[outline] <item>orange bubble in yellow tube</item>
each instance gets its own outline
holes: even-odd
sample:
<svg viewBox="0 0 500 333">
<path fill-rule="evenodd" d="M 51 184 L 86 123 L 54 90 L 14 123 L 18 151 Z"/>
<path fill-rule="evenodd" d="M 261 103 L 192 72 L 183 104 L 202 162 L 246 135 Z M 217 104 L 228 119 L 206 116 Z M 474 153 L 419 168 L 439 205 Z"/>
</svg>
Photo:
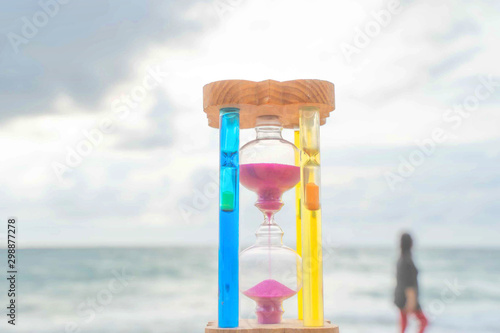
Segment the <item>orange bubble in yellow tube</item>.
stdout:
<svg viewBox="0 0 500 333">
<path fill-rule="evenodd" d="M 305 203 L 306 207 L 310 210 L 318 210 L 319 208 L 319 186 L 314 183 L 311 182 L 306 184 L 305 193 Z"/>
</svg>

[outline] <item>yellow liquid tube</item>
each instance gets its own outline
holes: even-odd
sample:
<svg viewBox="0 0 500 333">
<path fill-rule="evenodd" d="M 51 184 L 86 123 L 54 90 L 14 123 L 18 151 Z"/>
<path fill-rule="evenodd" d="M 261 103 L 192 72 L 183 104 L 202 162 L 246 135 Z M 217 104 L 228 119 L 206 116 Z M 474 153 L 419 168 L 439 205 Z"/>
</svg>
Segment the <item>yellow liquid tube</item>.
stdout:
<svg viewBox="0 0 500 333">
<path fill-rule="evenodd" d="M 301 182 L 299 181 L 295 187 L 296 211 L 296 250 L 299 255 L 302 256 L 302 241 L 301 218 Z M 298 319 L 303 321 L 303 302 L 302 289 L 297 293 L 298 305 Z M 296 147 L 300 150 L 300 131 L 295 129 L 294 134 L 294 143 Z M 300 154 L 297 154 L 295 160 L 296 165 L 300 167 Z M 298 268 L 302 270 L 302 267 Z"/>
<path fill-rule="evenodd" d="M 301 209 L 301 234 L 302 278 L 303 316 L 304 326 L 311 327 L 319 327 L 324 325 L 323 298 L 323 274 L 321 228 L 320 183 L 320 120 L 318 107 L 305 107 L 300 110 L 300 132 L 299 137 L 301 152 L 300 162 L 301 172 L 300 189 Z"/>
</svg>

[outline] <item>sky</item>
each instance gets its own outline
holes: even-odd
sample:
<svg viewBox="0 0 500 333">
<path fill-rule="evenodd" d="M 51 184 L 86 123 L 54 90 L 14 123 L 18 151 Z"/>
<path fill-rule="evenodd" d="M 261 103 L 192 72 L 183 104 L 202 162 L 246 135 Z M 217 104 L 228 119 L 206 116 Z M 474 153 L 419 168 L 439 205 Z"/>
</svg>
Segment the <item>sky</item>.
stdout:
<svg viewBox="0 0 500 333">
<path fill-rule="evenodd" d="M 18 244 L 22 247 L 216 245 L 218 237 L 217 184 L 218 162 L 218 131 L 208 127 L 202 104 L 202 86 L 212 81 L 228 79 L 264 80 L 321 79 L 335 83 L 337 107 L 321 130 L 323 239 L 326 246 L 393 246 L 401 230 L 413 232 L 418 246 L 500 246 L 500 204 L 500 113 L 500 89 L 498 1 L 295 1 L 273 0 L 157 1 L 45 0 L 2 3 L 0 13 L 0 218 L 16 217 L 19 222 Z M 254 206 L 255 195 L 241 188 L 240 242 L 250 244 L 263 217 Z M 295 244 L 293 193 L 284 194 L 285 206 L 275 218 L 285 232 L 285 244 Z M 242 145 L 254 138 L 254 130 L 241 131 Z M 292 141 L 293 133 L 284 130 L 284 137 Z M 0 229 L 0 241 L 5 239 L 6 227 Z"/>
</svg>

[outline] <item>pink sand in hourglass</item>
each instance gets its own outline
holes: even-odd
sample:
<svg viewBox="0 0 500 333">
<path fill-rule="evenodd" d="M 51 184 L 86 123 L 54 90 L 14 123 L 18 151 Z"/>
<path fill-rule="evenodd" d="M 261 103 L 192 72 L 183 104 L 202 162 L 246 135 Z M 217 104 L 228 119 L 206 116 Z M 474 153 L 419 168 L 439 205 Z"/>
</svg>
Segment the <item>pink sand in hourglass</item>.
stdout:
<svg viewBox="0 0 500 333">
<path fill-rule="evenodd" d="M 259 197 L 256 206 L 261 209 L 267 211 L 277 211 L 282 207 L 281 198 L 282 194 L 295 186 L 300 180 L 300 167 L 296 166 L 272 163 L 256 163 L 252 164 L 246 164 L 240 165 L 240 183 L 248 189 L 257 193 Z"/>
<path fill-rule="evenodd" d="M 268 279 L 263 281 L 251 288 L 243 292 L 244 295 L 256 301 L 257 305 L 257 312 L 258 322 L 262 324 L 271 324 L 280 323 L 283 312 L 282 307 L 282 301 L 296 294 L 296 291 L 291 289 L 277 281 L 272 279 Z"/>
</svg>

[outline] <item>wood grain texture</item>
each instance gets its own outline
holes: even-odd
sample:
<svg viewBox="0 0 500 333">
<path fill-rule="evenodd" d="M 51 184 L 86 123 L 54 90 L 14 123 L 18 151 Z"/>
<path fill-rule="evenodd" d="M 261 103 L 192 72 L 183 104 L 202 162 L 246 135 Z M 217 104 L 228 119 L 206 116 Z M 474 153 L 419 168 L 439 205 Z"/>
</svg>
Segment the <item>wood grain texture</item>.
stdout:
<svg viewBox="0 0 500 333">
<path fill-rule="evenodd" d="M 339 327 L 330 323 L 329 321 L 325 321 L 325 325 L 322 327 L 304 327 L 301 320 L 293 319 L 284 319 L 282 323 L 278 324 L 258 324 L 256 320 L 244 319 L 240 319 L 240 326 L 237 328 L 218 328 L 216 322 L 209 322 L 205 329 L 205 333 L 339 333 Z"/>
<path fill-rule="evenodd" d="M 280 81 L 268 80 L 258 82 L 241 80 L 227 80 L 212 82 L 203 87 L 203 106 L 210 127 L 219 128 L 219 109 L 226 107 L 235 107 L 240 109 L 240 129 L 253 128 L 257 117 L 261 115 L 276 115 L 280 117 L 284 128 L 293 128 L 298 127 L 299 109 L 303 107 L 319 107 L 321 124 L 325 123 L 330 114 L 335 108 L 334 85 L 328 81 L 308 79 L 278 82 Z"/>
</svg>

